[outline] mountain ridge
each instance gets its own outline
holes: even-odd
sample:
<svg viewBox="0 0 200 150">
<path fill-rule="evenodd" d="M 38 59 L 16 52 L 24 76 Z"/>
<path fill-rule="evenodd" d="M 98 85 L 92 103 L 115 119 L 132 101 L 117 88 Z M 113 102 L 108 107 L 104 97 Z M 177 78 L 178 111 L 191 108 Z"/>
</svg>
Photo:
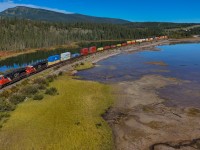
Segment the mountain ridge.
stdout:
<svg viewBox="0 0 200 150">
<path fill-rule="evenodd" d="M 113 18 L 99 17 L 84 15 L 76 13 L 64 14 L 66 13 L 57 12 L 49 10 L 47 10 L 39 8 L 34 8 L 23 6 L 16 6 L 18 7 L 10 8 L 9 8 L 1 12 L 0 11 L 0 16 L 2 17 L 17 18 L 34 20 L 38 21 L 57 22 L 71 23 L 80 22 L 102 23 L 118 24 L 122 24 L 131 23 L 131 22 L 126 20 Z"/>
</svg>

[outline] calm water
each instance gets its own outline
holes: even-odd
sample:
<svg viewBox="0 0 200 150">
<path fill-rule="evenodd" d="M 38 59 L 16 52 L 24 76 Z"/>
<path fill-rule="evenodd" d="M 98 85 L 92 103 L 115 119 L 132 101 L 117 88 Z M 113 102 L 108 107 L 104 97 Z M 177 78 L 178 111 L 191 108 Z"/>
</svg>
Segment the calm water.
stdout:
<svg viewBox="0 0 200 150">
<path fill-rule="evenodd" d="M 200 106 L 200 44 L 179 44 L 175 45 L 159 46 L 161 51 L 147 51 L 130 54 L 121 54 L 102 61 L 96 64 L 98 66 L 92 69 L 83 71 L 78 73 L 78 75 L 87 80 L 91 80 L 109 83 L 123 81 L 134 80 L 139 78 L 144 75 L 151 74 L 155 74 L 162 75 L 168 77 L 173 77 L 178 78 L 184 80 L 188 80 L 191 82 L 186 84 L 175 86 L 169 86 L 160 90 L 159 91 L 160 96 L 168 100 L 164 104 L 171 106 L 181 105 L 182 106 Z M 157 65 L 147 64 L 147 62 L 161 62 L 161 61 L 167 64 L 167 66 L 161 66 Z"/>
<path fill-rule="evenodd" d="M 0 72 L 5 72 L 9 70 L 18 68 L 22 67 L 47 59 L 49 56 L 63 53 L 64 52 L 70 52 L 75 53 L 79 52 L 81 48 L 74 49 L 74 48 L 72 49 L 57 49 L 49 51 L 40 51 L 42 50 L 33 53 L 25 54 L 14 57 L 13 57 L 0 61 Z M 105 42 L 94 42 L 78 44 L 81 46 L 79 47 L 87 47 L 94 46 L 94 45 L 98 47 L 102 47 L 103 46 L 115 44 L 120 43 L 125 41 L 114 41 L 112 42 L 109 41 Z"/>
</svg>

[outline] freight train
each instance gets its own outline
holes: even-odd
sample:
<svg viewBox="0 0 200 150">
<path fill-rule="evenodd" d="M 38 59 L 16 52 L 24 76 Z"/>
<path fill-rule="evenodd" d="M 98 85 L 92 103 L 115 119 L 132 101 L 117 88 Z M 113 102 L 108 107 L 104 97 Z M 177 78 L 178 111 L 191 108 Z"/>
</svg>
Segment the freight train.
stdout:
<svg viewBox="0 0 200 150">
<path fill-rule="evenodd" d="M 70 52 L 66 52 L 59 55 L 50 56 L 45 60 L 22 68 L 16 69 L 10 72 L 3 75 L 0 75 L 0 89 L 1 89 L 7 85 L 14 83 L 33 74 L 37 73 L 50 67 L 54 66 L 63 62 L 69 61 L 71 59 L 77 58 L 82 56 L 86 56 L 100 51 L 108 50 L 116 48 L 139 43 L 139 44 L 145 42 L 151 42 L 155 40 L 161 40 L 169 38 L 166 36 L 160 36 L 158 37 L 150 38 L 140 39 L 129 41 L 122 43 L 114 45 L 101 47 L 97 48 L 98 47 L 94 46 L 87 48 L 82 48 L 80 51 L 80 53 L 71 54 Z"/>
</svg>

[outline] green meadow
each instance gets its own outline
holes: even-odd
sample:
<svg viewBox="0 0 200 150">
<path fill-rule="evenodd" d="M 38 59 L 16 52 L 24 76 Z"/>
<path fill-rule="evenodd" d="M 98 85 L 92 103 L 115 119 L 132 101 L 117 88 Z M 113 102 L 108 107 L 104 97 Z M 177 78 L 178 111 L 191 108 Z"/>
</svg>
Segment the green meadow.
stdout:
<svg viewBox="0 0 200 150">
<path fill-rule="evenodd" d="M 18 105 L 16 110 L 11 113 L 11 117 L 9 119 L 3 126 L 0 131 L 0 149 L 3 150 L 49 150 L 98 150 L 108 150 L 113 148 L 112 132 L 108 125 L 101 116 L 109 106 L 111 106 L 113 102 L 113 98 L 111 94 L 111 87 L 103 84 L 92 82 L 76 80 L 70 77 L 63 75 L 50 84 L 51 87 L 55 87 L 58 91 L 58 95 L 50 96 L 45 95 L 44 99 L 40 101 L 35 101 L 30 99 Z"/>
</svg>

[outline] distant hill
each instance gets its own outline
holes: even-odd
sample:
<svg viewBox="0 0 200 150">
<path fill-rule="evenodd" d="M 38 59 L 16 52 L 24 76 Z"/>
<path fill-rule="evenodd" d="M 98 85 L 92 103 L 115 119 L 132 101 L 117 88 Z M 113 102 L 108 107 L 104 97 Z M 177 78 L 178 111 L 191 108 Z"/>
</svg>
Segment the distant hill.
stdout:
<svg viewBox="0 0 200 150">
<path fill-rule="evenodd" d="M 63 22 L 67 23 L 82 22 L 99 23 L 118 24 L 122 24 L 131 23 L 128 21 L 120 19 L 95 17 L 79 14 L 66 14 L 52 11 L 48 10 L 32 8 L 28 7 L 20 6 L 16 6 L 18 7 L 10 8 L 0 13 L 0 16 L 3 17 L 13 17 L 24 19 L 36 20 L 40 21 L 57 22 Z"/>
<path fill-rule="evenodd" d="M 199 27 L 200 23 L 179 23 L 163 22 L 131 22 L 133 23 L 124 24 L 124 26 L 131 28 L 152 28 L 167 29 L 176 29 L 191 28 Z"/>
</svg>

